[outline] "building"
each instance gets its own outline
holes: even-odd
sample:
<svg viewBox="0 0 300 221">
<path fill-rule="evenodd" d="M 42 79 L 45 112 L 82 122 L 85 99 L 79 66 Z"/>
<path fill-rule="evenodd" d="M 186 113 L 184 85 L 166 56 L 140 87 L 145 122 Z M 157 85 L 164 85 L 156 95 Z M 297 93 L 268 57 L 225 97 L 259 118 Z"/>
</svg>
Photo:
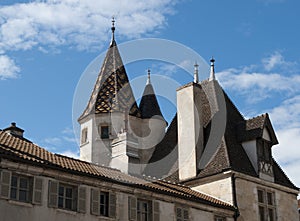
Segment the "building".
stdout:
<svg viewBox="0 0 300 221">
<path fill-rule="evenodd" d="M 136 102 L 114 36 L 115 29 L 113 21 L 111 42 L 87 106 L 78 120 L 81 126 L 80 160 L 52 153 L 32 143 L 23 136 L 24 131 L 13 124 L 0 132 L 0 219 L 5 221 L 26 219 L 31 220 L 124 220 L 151 221 L 168 220 L 187 221 L 191 220 L 234 221 L 290 221 L 299 219 L 297 201 L 298 189 L 289 179 L 272 156 L 272 146 L 278 143 L 273 127 L 267 113 L 249 120 L 245 119 L 224 91 L 215 78 L 214 59 L 211 60 L 211 71 L 209 79 L 199 82 L 197 65 L 195 66 L 194 81 L 177 88 L 177 113 L 168 127 L 160 109 L 151 81 L 150 72 L 140 104 Z"/>
</svg>

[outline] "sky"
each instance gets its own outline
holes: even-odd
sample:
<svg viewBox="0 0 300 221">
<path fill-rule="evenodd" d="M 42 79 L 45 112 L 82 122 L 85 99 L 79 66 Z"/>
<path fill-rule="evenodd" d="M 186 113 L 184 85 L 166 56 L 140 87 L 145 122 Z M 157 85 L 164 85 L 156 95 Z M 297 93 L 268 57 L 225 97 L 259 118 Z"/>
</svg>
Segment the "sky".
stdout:
<svg viewBox="0 0 300 221">
<path fill-rule="evenodd" d="M 164 39 L 179 43 L 199 54 L 208 63 L 212 55 L 216 60 L 216 76 L 222 86 L 239 109 L 246 119 L 268 112 L 280 143 L 273 147 L 274 156 L 287 174 L 296 185 L 300 186 L 299 170 L 300 166 L 300 46 L 300 2 L 296 0 L 254 0 L 248 1 L 228 0 L 224 1 L 216 0 L 207 1 L 191 0 L 152 0 L 148 1 L 132 0 L 117 0 L 113 1 L 95 0 L 34 0 L 26 1 L 0 0 L 0 99 L 1 103 L 0 116 L 0 128 L 7 128 L 12 121 L 25 130 L 25 137 L 53 152 L 78 158 L 79 150 L 73 130 L 74 115 L 74 106 L 73 101 L 81 79 L 91 62 L 96 62 L 101 67 L 101 54 L 105 53 L 110 41 L 111 35 L 110 29 L 112 16 L 116 16 L 116 37 L 118 45 L 144 38 L 153 38 Z M 144 82 L 147 68 L 151 68 L 151 73 L 163 75 L 173 79 L 180 85 L 187 83 L 190 79 L 181 75 L 182 69 L 168 62 L 148 61 L 129 63 L 126 67 L 130 80 L 141 78 Z M 161 108 L 169 121 L 177 110 L 172 103 Z M 194 61 L 189 61 L 184 65 L 192 68 Z M 200 79 L 206 79 L 207 73 L 200 73 Z M 154 84 L 154 88 L 159 88 L 159 80 Z M 122 56 L 129 52 L 120 49 Z M 87 95 L 91 92 L 93 84 L 87 90 Z M 137 98 L 141 95 L 134 93 Z"/>
</svg>

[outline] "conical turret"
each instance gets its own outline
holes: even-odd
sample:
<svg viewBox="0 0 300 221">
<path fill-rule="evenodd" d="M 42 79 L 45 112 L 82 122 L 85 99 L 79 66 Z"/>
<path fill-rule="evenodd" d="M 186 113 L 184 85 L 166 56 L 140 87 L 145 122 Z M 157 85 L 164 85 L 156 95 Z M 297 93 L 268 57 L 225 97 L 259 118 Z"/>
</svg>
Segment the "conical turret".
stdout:
<svg viewBox="0 0 300 221">
<path fill-rule="evenodd" d="M 83 113 L 80 117 L 79 120 L 83 119 L 90 114 L 94 114 L 114 112 L 126 112 L 130 115 L 136 116 L 140 117 L 140 113 L 133 94 L 124 65 L 121 58 L 114 36 L 115 28 L 113 18 L 112 25 L 112 39 L 108 50 L 96 82 L 91 96 L 87 106 Z"/>
<path fill-rule="evenodd" d="M 150 76 L 150 70 L 148 70 L 148 74 L 147 83 L 144 90 L 142 98 L 140 104 L 141 117 L 144 119 L 148 119 L 153 117 L 154 116 L 158 116 L 164 119 L 164 118 L 161 112 L 160 107 L 157 100 L 153 87 L 151 83 Z"/>
</svg>

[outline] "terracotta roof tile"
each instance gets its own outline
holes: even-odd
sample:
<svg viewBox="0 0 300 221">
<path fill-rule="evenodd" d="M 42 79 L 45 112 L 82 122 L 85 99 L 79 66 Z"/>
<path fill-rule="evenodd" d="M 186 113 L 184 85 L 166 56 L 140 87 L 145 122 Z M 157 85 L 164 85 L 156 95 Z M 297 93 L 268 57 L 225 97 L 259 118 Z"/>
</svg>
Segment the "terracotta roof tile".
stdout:
<svg viewBox="0 0 300 221">
<path fill-rule="evenodd" d="M 119 182 L 125 185 L 130 185 L 152 191 L 157 191 L 163 194 L 172 195 L 218 207 L 225 208 L 231 210 L 235 210 L 235 207 L 230 204 L 217 199 L 195 191 L 187 187 L 180 186 L 179 184 L 172 184 L 172 183 L 160 180 L 149 180 L 147 182 L 143 179 L 122 173 L 122 172 L 116 169 L 100 166 L 61 155 L 52 153 L 37 145 L 12 136 L 0 130 L 0 157 L 17 160 L 24 160 L 28 163 L 35 163 L 40 166 L 55 168 L 59 170 L 64 169 L 71 173 L 76 172 L 87 176 L 91 175 L 100 178 L 106 178 L 113 182 Z"/>
</svg>

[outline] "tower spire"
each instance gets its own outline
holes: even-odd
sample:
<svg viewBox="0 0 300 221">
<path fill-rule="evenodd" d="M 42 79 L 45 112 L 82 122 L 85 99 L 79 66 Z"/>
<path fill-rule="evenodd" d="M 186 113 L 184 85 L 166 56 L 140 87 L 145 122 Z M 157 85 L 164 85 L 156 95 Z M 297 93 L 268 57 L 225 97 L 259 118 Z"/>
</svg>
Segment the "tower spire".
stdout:
<svg viewBox="0 0 300 221">
<path fill-rule="evenodd" d="M 210 75 L 209 81 L 210 79 L 210 81 L 215 80 L 215 72 L 214 65 L 215 59 L 212 57 L 210 61 L 211 62 Z"/>
<path fill-rule="evenodd" d="M 115 19 L 113 15 L 112 20 L 112 25 L 111 29 L 112 33 L 112 42 L 116 41 L 115 40 L 114 31 L 115 33 Z"/>
<path fill-rule="evenodd" d="M 197 62 L 195 62 L 194 67 L 194 83 L 198 83 L 199 81 L 198 70 L 199 64 L 198 66 Z"/>
<path fill-rule="evenodd" d="M 150 69 L 148 69 L 147 80 L 147 81 L 146 85 L 151 84 L 150 75 Z"/>
</svg>

